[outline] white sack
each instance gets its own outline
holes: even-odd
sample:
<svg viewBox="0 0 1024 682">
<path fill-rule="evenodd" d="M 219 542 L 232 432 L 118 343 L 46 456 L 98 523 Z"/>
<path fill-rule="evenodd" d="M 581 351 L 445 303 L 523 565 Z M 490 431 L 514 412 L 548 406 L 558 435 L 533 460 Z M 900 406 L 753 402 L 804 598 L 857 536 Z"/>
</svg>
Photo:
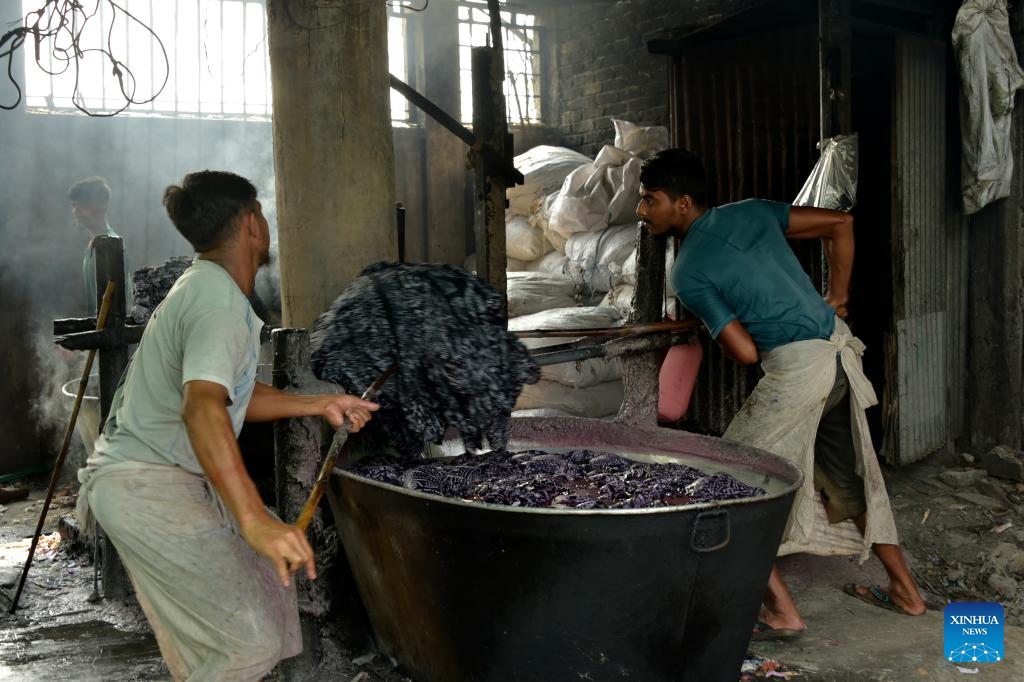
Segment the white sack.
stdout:
<svg viewBox="0 0 1024 682">
<path fill-rule="evenodd" d="M 575 388 L 551 381 L 541 380 L 535 384 L 525 385 L 513 410 L 542 408 L 555 409 L 580 417 L 605 417 L 617 413 L 623 399 L 623 387 L 621 381 L 612 381 L 585 388 Z"/>
<path fill-rule="evenodd" d="M 555 308 L 571 307 L 575 305 L 574 288 L 570 279 L 564 275 L 536 272 L 508 272 L 507 277 L 507 289 L 509 317 L 517 317 Z"/>
<path fill-rule="evenodd" d="M 561 187 L 566 177 L 579 166 L 590 163 L 591 158 L 567 148 L 545 145 L 540 145 L 514 157 L 514 165 L 524 176 L 524 184 L 510 187 L 506 191 L 510 212 L 517 215 L 529 216 L 536 202 L 543 200 L 545 196 L 555 192 Z"/>
<path fill-rule="evenodd" d="M 627 259 L 632 253 L 635 261 L 635 247 L 638 237 L 637 227 L 635 223 L 613 226 L 598 232 L 578 233 L 569 238 L 566 243 L 567 273 L 576 285 L 586 291 L 607 292 L 620 277 Z"/>
<path fill-rule="evenodd" d="M 623 283 L 635 285 L 637 281 L 637 251 L 635 247 L 630 254 L 626 258 L 623 263 L 621 272 L 618 281 L 612 284 Z"/>
<path fill-rule="evenodd" d="M 536 272 L 542 272 L 558 274 L 565 274 L 565 270 L 568 260 L 566 256 L 553 250 L 548 253 L 544 256 L 536 260 L 526 263 L 524 270 Z"/>
<path fill-rule="evenodd" d="M 642 127 L 628 121 L 617 119 L 612 119 L 615 130 L 615 136 L 614 147 L 633 154 L 643 159 L 669 147 L 669 132 L 667 127 L 661 126 Z"/>
<path fill-rule="evenodd" d="M 533 261 L 543 256 L 549 249 L 546 241 L 543 232 L 532 225 L 525 216 L 515 215 L 510 212 L 506 212 L 506 250 L 508 257 L 523 261 Z"/>
<path fill-rule="evenodd" d="M 512 258 L 507 258 L 507 266 L 506 270 L 510 272 L 527 271 L 527 262 Z"/>
<path fill-rule="evenodd" d="M 952 35 L 958 59 L 962 86 L 961 109 L 962 152 L 962 191 L 965 214 L 971 215 L 996 200 L 1010 196 L 1013 168 L 1011 141 L 1011 124 L 1015 93 L 1024 85 L 1024 74 L 1019 65 L 1009 27 L 1006 0 L 964 0 L 957 14 Z"/>
<path fill-rule="evenodd" d="M 622 282 L 614 286 L 606 295 L 600 303 L 600 307 L 609 307 L 614 309 L 624 317 L 632 311 L 633 299 L 636 287 L 632 284 Z"/>
<path fill-rule="evenodd" d="M 508 325 L 509 330 L 514 332 L 538 329 L 570 329 L 620 326 L 623 317 L 616 309 L 605 307 L 571 307 L 551 310 L 510 319 Z M 541 379 L 579 388 L 583 388 L 619 379 L 621 375 L 617 361 L 606 358 L 590 358 L 578 361 L 545 366 L 541 368 Z M 520 340 L 530 349 L 541 348 L 571 342 L 572 338 L 556 337 L 552 338 L 525 338 Z"/>
</svg>

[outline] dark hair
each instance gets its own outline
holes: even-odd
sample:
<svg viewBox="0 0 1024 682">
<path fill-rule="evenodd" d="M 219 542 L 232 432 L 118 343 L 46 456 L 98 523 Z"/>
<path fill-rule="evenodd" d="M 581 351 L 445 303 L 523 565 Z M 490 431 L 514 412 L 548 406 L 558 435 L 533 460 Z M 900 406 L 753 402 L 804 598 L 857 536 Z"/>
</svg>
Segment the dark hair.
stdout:
<svg viewBox="0 0 1024 682">
<path fill-rule="evenodd" d="M 218 246 L 233 235 L 237 226 L 236 219 L 245 211 L 253 208 L 257 193 L 255 188 L 249 180 L 230 172 L 204 170 L 186 175 L 180 186 L 169 186 L 164 192 L 163 203 L 173 224 L 197 252 L 206 252 Z"/>
<path fill-rule="evenodd" d="M 67 197 L 71 202 L 76 203 L 92 205 L 102 204 L 104 205 L 109 204 L 111 194 L 109 186 L 104 178 L 99 176 L 91 176 L 82 179 L 74 183 L 69 189 L 67 193 Z"/>
<path fill-rule="evenodd" d="M 645 189 L 663 191 L 673 199 L 688 194 L 698 206 L 708 206 L 708 181 L 702 162 L 696 154 L 687 150 L 675 148 L 659 152 L 642 163 L 640 174 L 640 182 Z"/>
</svg>

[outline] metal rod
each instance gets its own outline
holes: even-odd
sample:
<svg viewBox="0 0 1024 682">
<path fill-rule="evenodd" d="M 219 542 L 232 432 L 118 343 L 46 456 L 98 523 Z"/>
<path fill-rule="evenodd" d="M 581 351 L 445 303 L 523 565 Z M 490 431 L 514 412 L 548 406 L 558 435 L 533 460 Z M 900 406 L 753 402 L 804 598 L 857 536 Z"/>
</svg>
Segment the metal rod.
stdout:
<svg viewBox="0 0 1024 682">
<path fill-rule="evenodd" d="M 47 493 L 32 540 L 29 551 L 9 612 L 11 614 L 15 613 L 34 555 L 39 539 L 69 448 L 71 439 L 86 389 L 96 352 L 94 348 L 89 353 L 79 385 L 71 415 L 64 435 L 64 439 L 56 462 L 52 471 Z M 104 327 L 114 294 L 115 282 L 108 281 L 99 311 L 97 325 L 98 331 Z"/>
<path fill-rule="evenodd" d="M 133 325 L 120 328 L 111 327 L 101 330 L 97 329 L 90 331 L 72 333 L 56 337 L 53 342 L 69 350 L 109 350 L 126 348 L 130 345 L 139 343 L 145 329 L 145 325 Z"/>
<path fill-rule="evenodd" d="M 418 107 L 438 123 L 447 129 L 468 145 L 473 146 L 476 142 L 476 135 L 453 117 L 413 88 L 392 74 L 389 74 L 391 88 L 403 95 L 409 102 Z"/>
<path fill-rule="evenodd" d="M 616 327 L 568 329 L 544 329 L 517 331 L 513 333 L 520 338 L 580 337 L 585 336 L 624 337 L 661 332 L 681 332 L 699 328 L 701 321 L 694 319 L 631 325 Z"/>
</svg>

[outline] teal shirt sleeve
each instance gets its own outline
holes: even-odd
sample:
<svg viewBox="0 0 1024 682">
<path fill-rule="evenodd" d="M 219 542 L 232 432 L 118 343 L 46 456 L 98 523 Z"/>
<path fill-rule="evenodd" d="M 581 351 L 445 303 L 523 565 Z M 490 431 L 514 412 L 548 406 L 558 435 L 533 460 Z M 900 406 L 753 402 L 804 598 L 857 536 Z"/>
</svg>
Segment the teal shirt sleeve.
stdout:
<svg viewBox="0 0 1024 682">
<path fill-rule="evenodd" d="M 695 315 L 700 318 L 708 329 L 712 337 L 716 339 L 721 332 L 728 324 L 737 319 L 736 315 L 721 295 L 717 288 L 709 282 L 686 276 L 682 281 L 677 283 L 677 296 L 683 305 Z"/>
<path fill-rule="evenodd" d="M 767 200 L 758 200 L 761 205 L 768 211 L 784 233 L 788 232 L 791 204 Z"/>
</svg>

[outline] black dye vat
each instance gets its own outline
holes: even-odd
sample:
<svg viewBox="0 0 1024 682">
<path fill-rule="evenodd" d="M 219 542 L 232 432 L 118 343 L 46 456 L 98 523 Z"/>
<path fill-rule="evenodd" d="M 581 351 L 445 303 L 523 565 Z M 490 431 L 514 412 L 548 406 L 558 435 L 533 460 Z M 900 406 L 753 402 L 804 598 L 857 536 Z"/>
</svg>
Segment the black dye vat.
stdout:
<svg viewBox="0 0 1024 682">
<path fill-rule="evenodd" d="M 551 682 L 557 680 L 639 680 L 645 682 L 736 682 L 796 490 L 802 482 L 802 472 L 779 456 L 715 439 L 673 430 L 580 419 L 513 419 L 510 447 L 565 452 L 582 448 L 614 452 L 632 460 L 680 463 L 711 474 L 723 471 L 767 493 L 754 497 L 696 504 L 639 509 L 538 509 L 462 501 L 373 481 L 349 471 L 335 470 L 329 497 L 355 581 L 380 648 L 417 682 Z"/>
</svg>

